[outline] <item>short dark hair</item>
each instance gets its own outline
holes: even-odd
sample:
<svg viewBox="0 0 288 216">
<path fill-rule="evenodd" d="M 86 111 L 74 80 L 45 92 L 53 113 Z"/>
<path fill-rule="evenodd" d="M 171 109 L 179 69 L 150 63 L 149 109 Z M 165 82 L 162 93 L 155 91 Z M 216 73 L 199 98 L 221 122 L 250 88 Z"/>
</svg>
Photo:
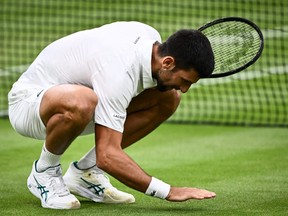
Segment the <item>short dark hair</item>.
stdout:
<svg viewBox="0 0 288 216">
<path fill-rule="evenodd" d="M 201 78 L 208 77 L 211 75 L 214 69 L 215 63 L 213 51 L 210 43 L 208 39 L 201 31 L 195 30 L 182 29 L 176 32 L 169 37 L 164 43 L 160 44 L 158 49 L 158 53 L 161 57 L 168 56 L 172 56 L 175 60 L 175 64 L 176 68 L 185 70 L 194 69 L 196 70 Z"/>
</svg>

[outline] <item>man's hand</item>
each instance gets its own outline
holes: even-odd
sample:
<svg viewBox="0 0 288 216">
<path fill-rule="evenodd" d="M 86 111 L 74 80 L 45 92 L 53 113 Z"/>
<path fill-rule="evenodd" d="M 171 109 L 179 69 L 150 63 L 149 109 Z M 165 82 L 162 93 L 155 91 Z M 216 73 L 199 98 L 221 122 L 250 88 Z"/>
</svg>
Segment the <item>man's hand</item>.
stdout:
<svg viewBox="0 0 288 216">
<path fill-rule="evenodd" d="M 203 189 L 194 188 L 182 187 L 171 187 L 170 191 L 167 197 L 166 196 L 166 200 L 171 201 L 178 202 L 185 201 L 191 199 L 195 199 L 199 200 L 212 198 L 216 197 L 216 194 L 213 192 L 208 191 Z"/>
</svg>

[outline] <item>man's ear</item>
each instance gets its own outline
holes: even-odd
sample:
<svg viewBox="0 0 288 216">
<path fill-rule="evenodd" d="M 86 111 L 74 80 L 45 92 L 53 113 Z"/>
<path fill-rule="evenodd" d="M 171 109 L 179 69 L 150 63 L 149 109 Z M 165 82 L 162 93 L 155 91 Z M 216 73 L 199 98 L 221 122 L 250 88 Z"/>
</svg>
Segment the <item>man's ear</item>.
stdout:
<svg viewBox="0 0 288 216">
<path fill-rule="evenodd" d="M 162 68 L 166 70 L 171 70 L 169 71 L 173 70 L 174 66 L 175 68 L 175 59 L 171 56 L 165 56 L 162 60 Z"/>
</svg>

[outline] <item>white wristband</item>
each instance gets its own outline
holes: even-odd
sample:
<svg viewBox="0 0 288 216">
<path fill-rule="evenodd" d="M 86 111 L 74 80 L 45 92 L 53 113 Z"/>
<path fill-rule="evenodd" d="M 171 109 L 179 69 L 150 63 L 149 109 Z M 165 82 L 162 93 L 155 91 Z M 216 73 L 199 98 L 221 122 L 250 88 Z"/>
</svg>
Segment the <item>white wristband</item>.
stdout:
<svg viewBox="0 0 288 216">
<path fill-rule="evenodd" d="M 147 195 L 154 196 L 152 197 L 157 197 L 163 199 L 165 199 L 168 195 L 170 191 L 170 185 L 156 178 L 152 177 L 152 179 L 145 193 Z"/>
</svg>

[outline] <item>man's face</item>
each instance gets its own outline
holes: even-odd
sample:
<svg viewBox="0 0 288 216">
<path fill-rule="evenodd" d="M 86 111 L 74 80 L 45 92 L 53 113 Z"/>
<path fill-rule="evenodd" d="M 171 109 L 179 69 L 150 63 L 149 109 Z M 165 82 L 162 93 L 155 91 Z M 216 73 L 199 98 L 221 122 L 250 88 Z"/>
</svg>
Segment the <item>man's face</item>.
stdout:
<svg viewBox="0 0 288 216">
<path fill-rule="evenodd" d="M 157 89 L 160 91 L 166 91 L 174 89 L 179 90 L 183 93 L 187 92 L 192 84 L 196 83 L 199 79 L 199 75 L 198 74 L 194 69 L 188 70 L 166 70 L 162 68 L 161 68 L 156 75 L 155 79 L 157 80 Z"/>
</svg>

